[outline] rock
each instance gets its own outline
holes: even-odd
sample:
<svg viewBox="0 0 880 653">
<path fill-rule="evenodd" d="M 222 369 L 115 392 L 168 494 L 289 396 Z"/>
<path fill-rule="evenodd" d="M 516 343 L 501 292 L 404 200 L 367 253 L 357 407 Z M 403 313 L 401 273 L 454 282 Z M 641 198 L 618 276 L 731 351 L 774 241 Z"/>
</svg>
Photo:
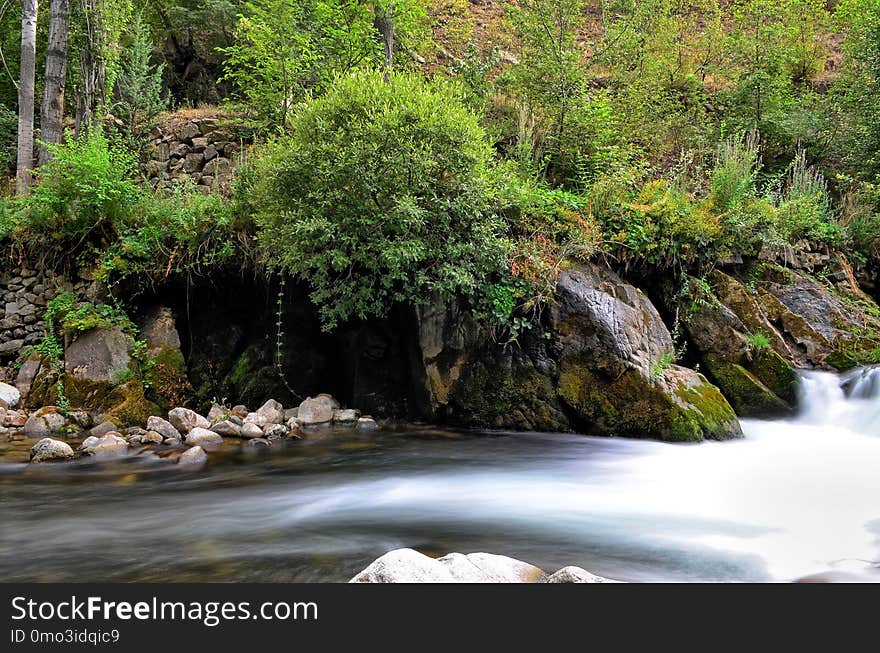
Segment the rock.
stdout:
<svg viewBox="0 0 880 653">
<path fill-rule="evenodd" d="M 88 429 L 93 426 L 93 420 L 91 415 L 87 412 L 83 410 L 77 410 L 69 413 L 68 416 L 72 424 L 82 429 Z"/>
<path fill-rule="evenodd" d="M 223 439 L 219 434 L 201 427 L 195 427 L 188 432 L 185 439 L 186 444 L 193 445 L 208 445 L 221 443 Z"/>
<path fill-rule="evenodd" d="M 281 424 L 285 421 L 285 414 L 283 406 L 278 402 L 272 399 L 269 399 L 255 412 L 265 417 L 268 423 Z"/>
<path fill-rule="evenodd" d="M 241 427 L 228 420 L 222 420 L 213 425 L 210 430 L 211 430 L 220 435 L 226 437 L 241 437 Z"/>
<path fill-rule="evenodd" d="M 246 406 L 242 405 L 236 405 L 231 409 L 230 413 L 233 415 L 238 417 L 243 420 L 250 412 Z"/>
<path fill-rule="evenodd" d="M 181 444 L 181 440 L 179 436 L 175 438 L 165 438 L 163 444 L 167 446 L 177 446 Z"/>
<path fill-rule="evenodd" d="M 21 367 L 18 372 L 14 384 L 19 391 L 23 400 L 26 400 L 30 392 L 34 382 L 39 374 L 42 366 L 42 358 L 34 356 L 32 356 L 23 362 Z"/>
<path fill-rule="evenodd" d="M 65 351 L 65 368 L 68 373 L 76 377 L 92 381 L 116 383 L 129 368 L 131 361 L 130 355 L 134 342 L 131 336 L 123 331 L 121 326 L 109 329 L 96 329 L 79 334 Z"/>
<path fill-rule="evenodd" d="M 322 399 L 329 401 L 331 405 L 334 410 L 341 408 L 340 402 L 331 395 L 326 393 L 321 393 L 317 395 L 317 398 Z"/>
<path fill-rule="evenodd" d="M 293 408 L 289 408 L 284 411 L 284 419 L 285 423 L 291 419 L 295 419 L 298 415 L 298 406 Z"/>
<path fill-rule="evenodd" d="M 150 416 L 146 423 L 146 429 L 160 434 L 164 439 L 171 438 L 179 438 L 181 434 L 170 422 L 155 416 Z"/>
<path fill-rule="evenodd" d="M 264 436 L 268 439 L 288 437 L 288 429 L 286 426 L 279 424 L 267 424 L 263 429 Z"/>
<path fill-rule="evenodd" d="M 333 411 L 333 422 L 344 424 L 356 424 L 361 413 L 354 409 L 338 409 Z"/>
<path fill-rule="evenodd" d="M 292 417 L 286 420 L 285 425 L 289 430 L 298 429 L 300 425 L 296 417 Z"/>
<path fill-rule="evenodd" d="M 26 436 L 31 437 L 43 437 L 60 432 L 66 426 L 67 422 L 65 417 L 59 413 L 57 407 L 52 406 L 42 408 L 34 413 L 29 417 L 24 425 L 23 431 Z"/>
<path fill-rule="evenodd" d="M 311 426 L 331 422 L 333 418 L 333 411 L 335 410 L 334 401 L 328 395 L 320 395 L 315 398 L 309 397 L 301 403 L 298 409 L 297 420 L 301 426 Z"/>
<path fill-rule="evenodd" d="M 271 447 L 271 443 L 268 439 L 262 438 L 253 438 L 245 441 L 245 446 L 259 448 Z"/>
<path fill-rule="evenodd" d="M 21 399 L 21 393 L 18 388 L 0 381 L 0 399 L 6 404 L 7 408 L 13 408 L 17 407 Z"/>
<path fill-rule="evenodd" d="M 27 423 L 28 417 L 26 414 L 15 411 L 7 411 L 3 417 L 3 423 L 4 427 L 15 428 L 23 427 Z"/>
<path fill-rule="evenodd" d="M 245 423 L 240 430 L 240 437 L 245 438 L 262 438 L 264 434 L 261 427 L 254 423 Z"/>
<path fill-rule="evenodd" d="M 84 441 L 80 448 L 85 454 L 102 458 L 118 457 L 126 454 L 128 450 L 128 444 L 124 438 L 118 433 L 111 432 L 99 437 L 91 436 Z"/>
<path fill-rule="evenodd" d="M 112 432 L 118 432 L 118 427 L 113 423 L 108 421 L 104 421 L 91 429 L 89 432 L 91 436 L 100 437 Z"/>
<path fill-rule="evenodd" d="M 20 351 L 25 345 L 24 339 L 14 339 L 0 344 L 0 354 L 5 354 L 16 353 Z"/>
<path fill-rule="evenodd" d="M 207 419 L 189 409 L 179 407 L 171 410 L 168 415 L 168 420 L 173 427 L 182 434 L 188 434 L 193 428 L 209 429 L 211 425 Z"/>
<path fill-rule="evenodd" d="M 176 138 L 182 141 L 189 141 L 201 135 L 201 130 L 194 122 L 187 122 L 180 126 L 175 133 Z"/>
<path fill-rule="evenodd" d="M 30 454 L 30 462 L 37 463 L 72 459 L 75 455 L 73 450 L 67 443 L 49 438 L 43 438 L 31 447 Z"/>
<path fill-rule="evenodd" d="M 154 354 L 163 347 L 169 347 L 180 350 L 181 342 L 172 310 L 165 306 L 158 305 L 150 308 L 147 312 L 141 326 L 141 332 L 151 354 Z"/>
<path fill-rule="evenodd" d="M 618 583 L 619 581 L 612 580 L 599 576 L 597 576 L 579 567 L 573 566 L 568 566 L 559 570 L 547 578 L 547 583 Z"/>
<path fill-rule="evenodd" d="M 375 420 L 369 417 L 362 417 L 357 420 L 357 428 L 364 430 L 374 430 L 378 429 L 378 425 Z"/>
<path fill-rule="evenodd" d="M 178 464 L 181 465 L 192 468 L 200 468 L 207 464 L 208 460 L 207 454 L 201 446 L 193 446 L 182 453 L 178 460 Z"/>
<path fill-rule="evenodd" d="M 226 414 L 226 410 L 221 406 L 214 404 L 209 411 L 207 415 L 207 420 L 213 424 L 223 419 L 224 415 Z"/>
<path fill-rule="evenodd" d="M 162 444 L 165 439 L 162 434 L 155 431 L 149 430 L 141 438 L 142 443 Z"/>
<path fill-rule="evenodd" d="M 269 421 L 266 416 L 258 413 L 253 412 L 248 414 L 243 420 L 244 424 L 255 424 L 260 427 L 264 426 L 269 423 Z"/>
<path fill-rule="evenodd" d="M 455 583 L 459 582 L 480 583 L 533 583 L 544 582 L 548 576 L 541 569 L 527 563 L 507 557 L 485 553 L 463 554 L 453 553 L 438 559 L 433 559 L 411 549 L 398 549 L 383 555 L 350 580 L 354 583 Z"/>
</svg>

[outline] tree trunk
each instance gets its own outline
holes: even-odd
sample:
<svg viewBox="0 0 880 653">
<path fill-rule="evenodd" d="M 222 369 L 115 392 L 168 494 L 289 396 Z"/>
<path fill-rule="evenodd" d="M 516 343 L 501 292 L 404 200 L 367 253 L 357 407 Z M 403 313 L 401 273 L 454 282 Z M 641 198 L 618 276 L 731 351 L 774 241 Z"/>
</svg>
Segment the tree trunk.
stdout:
<svg viewBox="0 0 880 653">
<path fill-rule="evenodd" d="M 17 166 L 16 189 L 19 196 L 28 194 L 31 183 L 33 163 L 34 121 L 35 67 L 37 15 L 37 0 L 21 0 L 22 12 L 19 92 L 18 97 L 19 102 L 17 154 Z"/>
<path fill-rule="evenodd" d="M 104 69 L 100 38 L 100 8 L 97 0 L 80 0 L 83 11 L 85 26 L 84 41 L 80 58 L 81 70 L 80 86 L 77 90 L 76 103 L 75 136 L 87 135 L 94 120 L 94 115 L 99 106 L 103 103 Z"/>
<path fill-rule="evenodd" d="M 55 144 L 62 142 L 63 132 L 64 99 L 66 76 L 68 37 L 69 0 L 51 0 L 49 32 L 46 66 L 44 96 L 41 108 L 41 140 L 45 143 Z M 51 151 L 41 143 L 39 150 L 38 165 L 44 165 L 51 157 Z"/>
<path fill-rule="evenodd" d="M 382 37 L 384 53 L 384 72 L 385 80 L 388 80 L 393 67 L 394 53 L 395 28 L 394 21 L 394 8 L 392 3 L 387 8 L 383 9 L 377 6 L 375 19 L 374 23 Z"/>
</svg>

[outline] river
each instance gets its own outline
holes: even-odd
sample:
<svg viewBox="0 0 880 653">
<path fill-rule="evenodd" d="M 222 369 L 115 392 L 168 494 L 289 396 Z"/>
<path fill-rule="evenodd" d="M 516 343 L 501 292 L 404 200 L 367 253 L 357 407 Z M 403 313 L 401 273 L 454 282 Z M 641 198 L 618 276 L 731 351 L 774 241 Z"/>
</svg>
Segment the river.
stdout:
<svg viewBox="0 0 880 653">
<path fill-rule="evenodd" d="M 797 418 L 773 421 L 743 420 L 743 440 L 685 445 L 561 434 L 474 432 L 421 427 L 404 427 L 303 441 L 276 451 L 239 452 L 238 447 L 214 454 L 209 468 L 186 474 L 166 462 L 142 455 L 115 461 L 29 466 L 20 461 L 28 443 L 0 445 L 0 577 L 5 581 L 345 581 L 379 555 L 393 548 L 412 547 L 429 554 L 485 551 L 513 556 L 552 571 L 572 563 L 597 574 L 626 581 L 703 581 L 880 580 L 880 369 L 867 369 L 841 376 L 807 372 L 802 381 L 803 409 Z"/>
</svg>

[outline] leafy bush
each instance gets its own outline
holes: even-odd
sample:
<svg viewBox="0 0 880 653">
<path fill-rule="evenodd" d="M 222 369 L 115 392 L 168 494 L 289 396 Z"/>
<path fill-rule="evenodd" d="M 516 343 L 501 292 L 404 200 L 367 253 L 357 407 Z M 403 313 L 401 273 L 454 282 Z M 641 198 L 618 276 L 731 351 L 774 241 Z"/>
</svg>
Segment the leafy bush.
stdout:
<svg viewBox="0 0 880 653">
<path fill-rule="evenodd" d="M 731 138 L 720 145 L 717 152 L 715 165 L 710 175 L 710 198 L 716 210 L 723 212 L 738 208 L 755 196 L 756 175 L 759 161 L 757 135 L 753 132 L 743 138 L 739 137 Z"/>
<path fill-rule="evenodd" d="M 506 251 L 495 209 L 496 191 L 491 163 L 492 151 L 477 117 L 465 108 L 450 87 L 401 74 L 392 75 L 386 83 L 378 72 L 363 72 L 339 79 L 327 95 L 302 105 L 290 124 L 290 134 L 273 142 L 256 163 L 250 192 L 261 243 L 271 262 L 308 282 L 327 329 L 348 318 L 383 314 L 396 302 L 422 303 L 432 296 L 474 291 L 491 271 L 501 267 Z"/>
</svg>

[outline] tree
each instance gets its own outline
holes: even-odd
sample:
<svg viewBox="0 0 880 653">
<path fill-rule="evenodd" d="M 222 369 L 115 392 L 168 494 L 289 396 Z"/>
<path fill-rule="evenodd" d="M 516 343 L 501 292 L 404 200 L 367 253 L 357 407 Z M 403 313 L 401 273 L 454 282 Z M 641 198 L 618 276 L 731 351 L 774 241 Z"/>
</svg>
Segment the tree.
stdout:
<svg viewBox="0 0 880 653">
<path fill-rule="evenodd" d="M 44 94 L 41 110 L 41 139 L 43 143 L 54 144 L 62 142 L 63 136 L 64 98 L 66 79 L 68 37 L 69 0 L 51 0 L 48 44 L 45 73 Z M 51 150 L 42 144 L 39 149 L 38 164 L 43 166 L 51 157 Z"/>
<path fill-rule="evenodd" d="M 384 315 L 395 303 L 421 303 L 433 297 L 475 292 L 506 260 L 506 249 L 495 207 L 495 187 L 491 166 L 493 151 L 477 117 L 463 105 L 455 88 L 398 72 L 386 78 L 379 72 L 360 71 L 337 81 L 326 95 L 300 106 L 290 123 L 289 134 L 278 139 L 257 162 L 248 177 L 254 180 L 251 196 L 261 243 L 271 263 L 301 278 L 311 286 L 313 302 L 320 307 L 324 328 L 331 329 L 341 320 Z"/>
<path fill-rule="evenodd" d="M 19 195 L 28 195 L 32 178 L 34 139 L 34 115 L 36 35 L 38 4 L 37 0 L 22 0 L 21 44 L 19 84 L 19 108 L 16 188 Z"/>
</svg>

